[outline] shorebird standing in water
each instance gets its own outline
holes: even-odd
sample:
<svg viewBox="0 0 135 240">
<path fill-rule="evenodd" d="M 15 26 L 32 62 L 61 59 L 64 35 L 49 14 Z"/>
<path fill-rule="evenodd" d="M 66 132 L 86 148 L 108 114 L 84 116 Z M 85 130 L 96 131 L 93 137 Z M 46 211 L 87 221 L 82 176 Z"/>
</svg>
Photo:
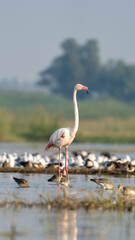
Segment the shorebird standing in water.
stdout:
<svg viewBox="0 0 135 240">
<path fill-rule="evenodd" d="M 48 182 L 56 182 L 60 183 L 60 184 L 68 187 L 69 186 L 70 186 L 69 180 L 67 176 L 66 177 L 66 172 L 64 168 L 63 170 L 60 174 L 60 177 L 58 173 L 57 175 L 57 173 L 52 176 L 52 177 L 48 179 Z"/>
<path fill-rule="evenodd" d="M 57 173 L 55 174 L 50 178 L 49 177 L 48 182 L 58 182 L 58 179 L 60 182 L 62 175 L 62 173 L 60 173 L 60 177 Z"/>
<path fill-rule="evenodd" d="M 29 185 L 27 181 L 28 180 L 22 179 L 18 179 L 20 178 L 13 177 L 13 178 L 19 186 L 20 187 L 29 187 Z"/>
<path fill-rule="evenodd" d="M 69 181 L 68 177 L 66 175 L 62 175 L 60 182 L 60 184 L 67 187 L 71 187 Z"/>
<path fill-rule="evenodd" d="M 121 192 L 125 195 L 135 196 L 135 187 L 129 186 L 125 186 L 124 188 L 121 184 L 119 185 L 118 186 L 118 190 L 117 191 L 121 190 Z"/>
<path fill-rule="evenodd" d="M 111 181 L 107 180 L 108 179 L 101 178 L 97 179 L 96 178 L 92 179 L 89 179 L 92 181 L 96 183 L 102 187 L 103 189 L 108 190 L 114 190 L 114 187 Z"/>
</svg>

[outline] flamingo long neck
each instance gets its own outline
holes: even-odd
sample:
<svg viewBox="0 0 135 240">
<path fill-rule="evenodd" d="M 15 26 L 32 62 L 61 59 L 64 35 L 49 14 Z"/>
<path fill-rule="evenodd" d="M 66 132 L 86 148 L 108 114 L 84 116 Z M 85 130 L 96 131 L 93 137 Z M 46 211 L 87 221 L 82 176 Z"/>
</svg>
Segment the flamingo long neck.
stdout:
<svg viewBox="0 0 135 240">
<path fill-rule="evenodd" d="M 78 108 L 77 101 L 76 97 L 77 91 L 78 90 L 74 89 L 73 96 L 74 111 L 74 116 L 75 118 L 74 122 L 73 133 L 76 133 L 78 129 L 79 123 L 79 117 Z"/>
</svg>

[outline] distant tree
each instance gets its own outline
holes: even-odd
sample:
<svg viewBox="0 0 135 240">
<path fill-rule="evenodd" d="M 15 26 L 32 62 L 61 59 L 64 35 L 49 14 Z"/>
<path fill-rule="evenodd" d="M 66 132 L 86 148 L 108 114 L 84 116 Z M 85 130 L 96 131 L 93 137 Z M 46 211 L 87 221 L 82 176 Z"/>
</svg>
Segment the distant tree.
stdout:
<svg viewBox="0 0 135 240">
<path fill-rule="evenodd" d="M 135 66 L 129 65 L 127 65 L 124 61 L 118 60 L 120 61 L 111 61 L 113 60 L 107 62 L 107 63 L 102 69 L 99 76 L 102 83 L 101 88 L 101 92 L 106 92 L 109 96 L 114 97 L 121 100 L 131 101 L 131 100 L 135 99 Z"/>
<path fill-rule="evenodd" d="M 117 61 L 110 60 L 103 64 L 100 59 L 99 48 L 97 40 L 93 39 L 87 41 L 84 45 L 80 46 L 74 39 L 66 39 L 61 45 L 63 51 L 62 55 L 55 58 L 49 68 L 43 70 L 40 74 L 40 78 L 38 84 L 45 86 L 49 86 L 52 92 L 60 94 L 66 97 L 71 97 L 74 85 L 79 82 L 86 85 L 95 92 L 99 95 L 105 95 L 122 100 L 129 101 L 135 101 L 135 65 L 130 65 L 121 60 Z M 81 94 L 80 97 L 84 97 L 86 96 Z"/>
<path fill-rule="evenodd" d="M 56 58 L 54 60 L 51 66 L 45 70 L 40 73 L 40 79 L 39 83 L 40 85 L 49 86 L 51 87 L 52 91 L 59 93 L 67 97 L 71 97 L 73 89 L 73 88 L 77 82 L 84 84 L 91 86 L 92 81 L 95 87 L 95 78 L 97 74 L 99 67 L 98 46 L 97 41 L 95 40 L 91 40 L 86 43 L 86 46 L 80 47 L 77 42 L 73 39 L 67 39 L 67 40 L 63 42 L 61 46 L 63 50 L 63 55 Z"/>
<path fill-rule="evenodd" d="M 84 81 L 90 88 L 95 89 L 97 88 L 97 77 L 99 73 L 101 67 L 100 60 L 99 52 L 99 48 L 97 40 L 88 40 L 85 45 L 81 47 L 81 61 L 83 66 L 84 72 Z"/>
<path fill-rule="evenodd" d="M 75 84 L 79 81 L 80 82 L 82 82 L 83 72 L 83 67 L 80 60 L 80 49 L 76 41 L 72 39 L 69 39 L 62 43 L 63 53 L 64 51 L 64 53 L 62 57 L 61 65 L 61 69 L 59 69 L 59 76 L 57 79 L 60 92 L 63 93 L 64 96 L 70 97 L 72 94 L 73 88 Z"/>
</svg>

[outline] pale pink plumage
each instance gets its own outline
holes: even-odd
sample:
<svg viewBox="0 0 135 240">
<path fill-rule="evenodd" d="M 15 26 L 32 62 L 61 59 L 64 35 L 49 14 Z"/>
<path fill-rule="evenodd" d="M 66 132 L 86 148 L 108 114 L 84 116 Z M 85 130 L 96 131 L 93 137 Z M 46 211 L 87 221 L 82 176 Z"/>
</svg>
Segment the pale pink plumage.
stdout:
<svg viewBox="0 0 135 240">
<path fill-rule="evenodd" d="M 51 135 L 51 136 L 47 146 L 45 149 L 46 150 L 47 150 L 52 147 L 56 147 L 59 148 L 68 146 L 73 140 L 75 136 L 75 134 L 73 137 L 72 133 L 72 129 L 70 128 L 61 128 L 57 130 Z"/>
<path fill-rule="evenodd" d="M 71 144 L 75 137 L 75 135 L 78 129 L 79 123 L 79 118 L 77 102 L 76 98 L 76 94 L 78 90 L 83 90 L 87 92 L 88 94 L 88 89 L 87 87 L 80 84 L 77 84 L 74 89 L 73 96 L 74 112 L 75 116 L 75 120 L 74 127 L 72 128 L 61 128 L 57 130 L 51 135 L 48 143 L 45 149 L 45 151 L 53 147 L 59 148 L 59 175 L 60 173 L 60 156 L 61 148 L 64 147 L 65 147 L 65 168 L 68 178 L 67 163 L 67 147 Z"/>
</svg>

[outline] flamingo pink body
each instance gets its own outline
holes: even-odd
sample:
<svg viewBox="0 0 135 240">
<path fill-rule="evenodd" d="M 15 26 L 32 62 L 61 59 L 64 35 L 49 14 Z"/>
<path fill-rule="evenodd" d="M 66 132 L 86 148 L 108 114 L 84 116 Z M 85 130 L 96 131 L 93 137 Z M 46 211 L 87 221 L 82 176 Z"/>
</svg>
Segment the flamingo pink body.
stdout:
<svg viewBox="0 0 135 240">
<path fill-rule="evenodd" d="M 59 149 L 59 175 L 60 173 L 60 156 L 61 148 L 64 147 L 65 147 L 65 170 L 67 174 L 67 178 L 68 177 L 67 162 L 67 147 L 71 144 L 75 137 L 76 133 L 78 129 L 79 123 L 79 119 L 78 108 L 77 103 L 76 94 L 78 90 L 83 90 L 89 93 L 87 87 L 80 84 L 77 84 L 74 89 L 73 96 L 74 111 L 75 117 L 74 127 L 72 128 L 66 127 L 68 128 L 61 128 L 57 130 L 51 135 L 48 143 L 45 149 L 45 151 L 51 148 L 55 147 Z"/>
<path fill-rule="evenodd" d="M 61 128 L 57 130 L 56 130 L 51 136 L 47 146 L 45 149 L 46 150 L 47 150 L 52 147 L 60 148 L 62 147 L 66 147 L 70 145 L 73 140 L 75 136 L 75 134 L 72 130 L 72 128 Z"/>
</svg>

